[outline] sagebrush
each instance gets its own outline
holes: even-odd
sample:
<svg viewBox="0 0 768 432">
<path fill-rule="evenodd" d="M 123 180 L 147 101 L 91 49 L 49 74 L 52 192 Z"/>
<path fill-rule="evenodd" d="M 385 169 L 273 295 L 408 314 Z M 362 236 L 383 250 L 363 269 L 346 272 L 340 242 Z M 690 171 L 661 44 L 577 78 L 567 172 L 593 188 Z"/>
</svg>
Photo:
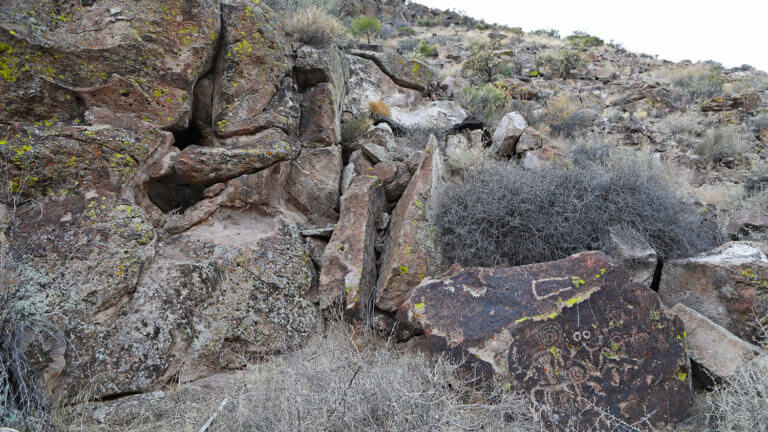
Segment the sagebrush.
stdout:
<svg viewBox="0 0 768 432">
<path fill-rule="evenodd" d="M 437 212 L 437 225 L 447 265 L 458 263 L 465 266 L 514 266 L 560 259 L 581 251 L 606 249 L 608 229 L 614 226 L 627 226 L 642 234 L 663 258 L 685 257 L 710 249 L 719 243 L 721 237 L 716 225 L 705 222 L 697 209 L 676 192 L 667 179 L 664 170 L 648 157 L 623 152 L 605 145 L 579 145 L 566 157 L 532 170 L 525 170 L 515 164 L 499 163 L 474 167 L 464 172 L 464 184 L 443 189 Z"/>
</svg>

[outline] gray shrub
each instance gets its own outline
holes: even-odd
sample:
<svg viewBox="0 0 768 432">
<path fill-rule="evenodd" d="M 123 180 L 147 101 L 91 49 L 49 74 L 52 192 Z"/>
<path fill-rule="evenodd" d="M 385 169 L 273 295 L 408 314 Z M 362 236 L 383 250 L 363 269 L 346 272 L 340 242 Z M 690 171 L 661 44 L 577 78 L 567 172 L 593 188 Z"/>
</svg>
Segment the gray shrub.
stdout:
<svg viewBox="0 0 768 432">
<path fill-rule="evenodd" d="M 648 159 L 621 155 L 617 150 L 602 146 L 576 147 L 567 158 L 533 170 L 525 170 L 513 164 L 498 163 L 472 168 L 464 173 L 464 184 L 446 188 L 441 195 L 437 216 L 437 223 L 447 265 L 459 263 L 465 266 L 514 266 L 560 259 L 579 251 L 605 249 L 608 229 L 615 225 L 629 226 L 645 236 L 660 256 L 667 258 L 690 256 L 713 247 L 720 239 L 716 226 L 705 222 L 696 208 L 678 195 L 668 182 L 661 168 Z"/>
</svg>

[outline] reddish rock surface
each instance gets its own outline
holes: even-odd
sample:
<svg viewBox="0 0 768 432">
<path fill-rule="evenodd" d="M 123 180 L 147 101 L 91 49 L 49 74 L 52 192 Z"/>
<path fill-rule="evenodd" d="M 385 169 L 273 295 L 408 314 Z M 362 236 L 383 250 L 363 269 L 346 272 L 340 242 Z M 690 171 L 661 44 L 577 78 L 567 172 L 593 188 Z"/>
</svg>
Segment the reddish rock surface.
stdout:
<svg viewBox="0 0 768 432">
<path fill-rule="evenodd" d="M 666 317 L 657 294 L 642 285 L 630 283 L 625 268 L 601 252 L 586 252 L 558 261 L 511 268 L 454 268 L 440 279 L 427 279 L 414 290 L 398 312 L 398 320 L 423 327 L 431 349 L 463 362 L 486 378 L 495 375 L 511 384 L 513 388 L 527 393 L 534 401 L 550 405 L 543 413 L 553 425 L 566 430 L 582 430 L 600 425 L 598 409 L 631 423 L 650 415 L 650 422 L 658 426 L 687 418 L 692 401 L 690 374 L 684 347 L 684 330 L 680 321 Z"/>
<path fill-rule="evenodd" d="M 441 254 L 437 243 L 433 215 L 437 191 L 442 180 L 441 157 L 435 137 L 431 136 L 426 147 L 418 168 L 393 212 L 389 235 L 381 261 L 377 290 L 376 307 L 386 311 L 395 311 L 413 288 L 425 278 L 435 274 L 440 268 Z"/>
<path fill-rule="evenodd" d="M 323 256 L 319 287 L 321 308 L 327 308 L 335 304 L 343 303 L 347 314 L 356 317 L 372 312 L 373 307 L 371 295 L 376 286 L 376 257 L 374 248 L 377 225 L 386 205 L 383 188 L 376 177 L 360 175 L 353 180 L 349 189 L 342 198 L 340 217 L 329 243 L 326 247 Z"/>
</svg>

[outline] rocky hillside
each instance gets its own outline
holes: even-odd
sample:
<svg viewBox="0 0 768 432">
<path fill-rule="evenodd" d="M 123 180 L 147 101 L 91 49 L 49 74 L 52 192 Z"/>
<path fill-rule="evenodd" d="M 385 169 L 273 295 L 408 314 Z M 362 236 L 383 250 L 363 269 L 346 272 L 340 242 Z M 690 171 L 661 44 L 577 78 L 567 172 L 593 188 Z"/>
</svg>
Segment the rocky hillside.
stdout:
<svg viewBox="0 0 768 432">
<path fill-rule="evenodd" d="M 87 407 L 149 405 L 151 392 L 193 386 L 298 350 L 342 320 L 373 345 L 419 348 L 450 360 L 475 396 L 491 402 L 499 388 L 538 408 L 538 426 L 548 430 L 645 430 L 691 426 L 697 412 L 693 402 L 724 391 L 747 370 L 766 380 L 764 351 L 768 274 L 768 161 L 768 74 L 746 66 L 728 70 L 715 63 L 670 62 L 630 52 L 584 33 L 561 38 L 554 31 L 525 32 L 398 0 L 368 0 L 343 3 L 277 0 L 94 1 L 22 0 L 0 3 L 0 218 L 2 257 L 0 307 L 0 424 L 41 431 L 52 424 L 51 400 L 96 402 Z M 325 423 L 317 416 L 314 430 L 415 430 L 414 424 Z M 694 426 L 726 430 L 727 415 L 713 414 Z M 297 426 L 239 425 L 226 430 L 313 430 Z M 93 430 L 118 430 L 105 415 L 89 416 Z M 768 419 L 752 417 L 734 428 L 764 430 Z M 431 430 L 499 430 L 481 422 L 479 427 L 435 426 Z M 745 386 L 757 395 L 750 403 L 767 403 L 754 381 Z"/>
</svg>

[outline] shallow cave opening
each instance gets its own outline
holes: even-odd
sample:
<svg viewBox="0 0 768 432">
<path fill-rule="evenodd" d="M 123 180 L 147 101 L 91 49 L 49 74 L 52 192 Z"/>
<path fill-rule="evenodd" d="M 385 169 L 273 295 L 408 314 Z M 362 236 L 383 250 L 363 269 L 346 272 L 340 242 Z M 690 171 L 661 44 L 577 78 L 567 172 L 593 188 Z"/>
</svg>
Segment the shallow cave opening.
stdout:
<svg viewBox="0 0 768 432">
<path fill-rule="evenodd" d="M 174 146 L 182 150 L 191 145 L 200 145 L 203 139 L 203 135 L 198 126 L 192 121 L 189 127 L 185 129 L 178 131 L 173 132 L 174 140 Z"/>
<path fill-rule="evenodd" d="M 164 213 L 181 213 L 196 203 L 204 199 L 205 186 L 197 184 L 186 183 L 175 175 L 169 175 L 158 179 L 147 185 L 147 193 L 150 201 Z"/>
</svg>

